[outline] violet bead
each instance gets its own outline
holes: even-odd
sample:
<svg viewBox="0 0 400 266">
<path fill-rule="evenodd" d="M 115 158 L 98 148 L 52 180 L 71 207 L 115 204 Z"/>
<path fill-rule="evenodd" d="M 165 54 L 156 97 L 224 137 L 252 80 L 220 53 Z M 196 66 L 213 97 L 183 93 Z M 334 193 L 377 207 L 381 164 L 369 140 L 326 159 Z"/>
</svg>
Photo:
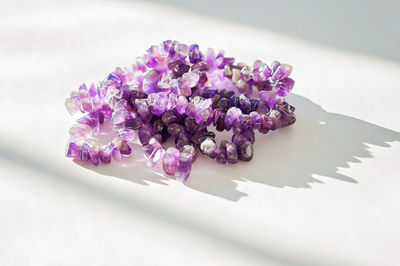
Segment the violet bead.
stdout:
<svg viewBox="0 0 400 266">
<path fill-rule="evenodd" d="M 185 112 L 187 104 L 188 104 L 188 102 L 187 98 L 183 96 L 179 96 L 177 99 L 176 109 L 179 114 L 183 114 Z"/>
<path fill-rule="evenodd" d="M 199 46 L 197 44 L 193 44 L 189 46 L 189 61 L 193 64 L 194 64 L 202 60 L 204 56 L 203 55 L 199 49 Z"/>
<path fill-rule="evenodd" d="M 242 112 L 239 108 L 235 107 L 231 107 L 227 112 L 224 123 L 225 123 L 225 127 L 228 131 L 234 126 L 238 126 L 236 125 L 240 124 Z"/>
<path fill-rule="evenodd" d="M 176 179 L 182 182 L 186 182 L 190 174 L 192 162 L 192 155 L 189 153 L 185 152 L 181 152 L 179 156 L 178 165 L 176 169 L 175 175 Z"/>
<path fill-rule="evenodd" d="M 139 139 L 142 144 L 143 145 L 147 145 L 152 137 L 153 137 L 155 133 L 154 132 L 153 128 L 152 128 L 146 124 L 138 131 L 138 135 Z"/>
<path fill-rule="evenodd" d="M 251 142 L 250 141 L 246 141 L 238 147 L 237 151 L 239 160 L 245 161 L 249 161 L 252 159 L 253 155 L 253 146 Z"/>
<path fill-rule="evenodd" d="M 237 163 L 238 159 L 238 157 L 237 150 L 235 145 L 229 142 L 227 142 L 226 145 L 227 161 L 229 164 L 233 164 Z"/>
<path fill-rule="evenodd" d="M 229 143 L 225 140 L 222 140 L 220 144 L 219 152 L 216 158 L 217 162 L 222 163 L 220 164 L 225 164 L 227 160 L 227 153 L 226 144 Z"/>
<path fill-rule="evenodd" d="M 191 135 L 194 132 L 197 126 L 197 124 L 194 118 L 190 117 L 186 117 L 184 121 L 184 123 L 186 131 L 190 133 Z"/>
<path fill-rule="evenodd" d="M 212 138 L 208 138 L 201 142 L 200 147 L 200 151 L 208 156 L 213 159 L 217 156 L 219 152 L 219 148 L 218 146 Z"/>
<path fill-rule="evenodd" d="M 136 130 L 140 129 L 142 127 L 142 123 L 141 119 L 137 116 L 138 117 L 135 117 L 131 119 L 126 120 L 125 123 L 125 128 L 129 129 Z"/>
<path fill-rule="evenodd" d="M 275 82 L 279 80 L 281 80 L 288 77 L 291 74 L 292 70 L 292 66 L 287 64 L 281 64 L 277 69 L 275 72 L 272 76 L 272 80 Z"/>
<path fill-rule="evenodd" d="M 289 94 L 294 85 L 295 81 L 290 78 L 286 78 L 278 82 L 277 86 L 276 84 L 277 90 L 277 94 L 282 97 L 284 97 Z"/>
<path fill-rule="evenodd" d="M 85 162 L 88 161 L 89 161 L 90 157 L 90 146 L 88 144 L 84 143 L 81 147 L 80 159 Z"/>
<path fill-rule="evenodd" d="M 161 115 L 167 108 L 168 101 L 168 97 L 166 93 L 157 93 L 155 98 L 154 103 L 152 106 L 153 113 L 157 115 Z"/>
<path fill-rule="evenodd" d="M 72 141 L 71 140 L 68 144 L 66 154 L 66 156 L 74 159 L 78 159 L 80 156 L 80 149 L 81 149 L 79 145 Z"/>
<path fill-rule="evenodd" d="M 179 61 L 172 62 L 168 64 L 168 68 L 172 71 L 174 79 L 175 78 L 183 77 L 182 76 L 183 74 L 189 71 L 190 67 L 189 65 L 185 64 L 185 62 L 181 60 L 177 60 Z"/>
<path fill-rule="evenodd" d="M 163 156 L 164 158 L 165 149 L 161 147 L 162 148 L 155 148 L 146 161 L 146 164 L 150 167 L 155 167 L 162 162 Z"/>
<path fill-rule="evenodd" d="M 192 163 L 197 159 L 198 153 L 196 148 L 192 145 L 186 145 L 178 149 L 182 153 L 189 153 L 191 155 L 192 159 Z"/>
<path fill-rule="evenodd" d="M 239 106 L 243 113 L 247 114 L 250 113 L 251 109 L 251 104 L 250 99 L 243 94 L 242 93 L 239 97 Z"/>
<path fill-rule="evenodd" d="M 132 152 L 132 150 L 128 143 L 124 141 L 121 141 L 120 145 L 118 147 L 120 151 L 121 154 L 124 155 L 130 155 Z"/>
<path fill-rule="evenodd" d="M 143 146 L 143 151 L 145 159 L 147 160 L 155 149 L 159 149 L 163 147 L 162 146 L 159 141 L 155 138 L 151 138 L 148 144 Z"/>
<path fill-rule="evenodd" d="M 185 130 L 185 127 L 182 125 L 178 123 L 173 123 L 168 126 L 168 133 L 171 135 L 175 136 L 179 134 Z"/>
<path fill-rule="evenodd" d="M 163 164 L 163 168 L 164 172 L 168 175 L 174 175 L 176 170 L 177 164 L 178 166 L 179 154 L 180 154 L 179 150 L 173 147 L 169 147 L 165 152 L 165 153 L 162 160 Z"/>
<path fill-rule="evenodd" d="M 91 148 L 89 152 L 90 160 L 91 161 L 93 165 L 98 166 L 100 161 L 100 151 L 98 147 L 96 146 L 95 146 Z"/>
<path fill-rule="evenodd" d="M 111 162 L 111 150 L 109 146 L 105 147 L 100 150 L 100 159 L 103 163 L 108 164 Z"/>
<path fill-rule="evenodd" d="M 210 70 L 211 67 L 210 66 L 207 62 L 203 61 L 199 61 L 199 62 L 193 64 L 192 67 L 192 71 L 196 70 L 201 71 L 205 71 L 205 72 Z"/>
<path fill-rule="evenodd" d="M 164 113 L 163 114 L 161 118 L 163 123 L 167 126 L 173 123 L 174 123 L 178 122 L 178 118 L 175 113 L 175 112 L 171 110 L 169 111 L 168 111 Z"/>
<path fill-rule="evenodd" d="M 112 143 L 110 144 L 111 154 L 112 158 L 116 161 L 120 161 L 122 156 L 121 157 L 121 153 L 120 149 L 114 144 Z"/>
</svg>

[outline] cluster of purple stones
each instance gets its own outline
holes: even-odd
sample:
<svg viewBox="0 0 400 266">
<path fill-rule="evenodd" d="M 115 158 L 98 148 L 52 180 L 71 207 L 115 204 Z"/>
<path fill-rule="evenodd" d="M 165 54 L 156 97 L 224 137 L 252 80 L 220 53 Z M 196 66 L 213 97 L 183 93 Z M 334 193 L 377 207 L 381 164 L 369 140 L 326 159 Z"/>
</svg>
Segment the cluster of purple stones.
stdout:
<svg viewBox="0 0 400 266">
<path fill-rule="evenodd" d="M 199 151 L 217 162 L 234 164 L 240 161 L 250 161 L 253 156 L 253 144 L 255 140 L 255 130 L 265 135 L 268 131 L 288 126 L 295 122 L 294 107 L 285 102 L 284 98 L 292 89 L 294 82 L 289 76 L 292 70 L 292 66 L 275 61 L 268 65 L 259 60 L 255 61 L 252 66 L 234 62 L 234 58 L 225 57 L 223 50 L 216 54 L 213 49 L 208 49 L 205 54 L 200 51 L 197 44 L 189 45 L 169 40 L 164 42 L 159 46 L 152 46 L 143 57 L 138 57 L 133 65 L 124 69 L 118 68 L 108 75 L 106 79 L 97 85 L 87 86 L 83 84 L 66 101 L 66 106 L 71 115 L 80 112 L 84 114 L 70 129 L 70 138 L 65 156 L 97 165 L 101 162 L 107 164 L 113 160 L 118 161 L 132 152 L 130 144 L 137 135 L 143 147 L 146 164 L 152 167 L 162 166 L 165 173 L 175 177 L 182 182 L 186 181 Z M 117 137 L 108 144 L 100 147 L 87 141 L 89 137 L 99 135 L 101 127 L 105 120 L 110 120 Z M 215 140 L 215 133 L 208 129 L 212 124 L 217 131 L 232 130 L 233 134 L 231 140 L 222 140 L 218 146 Z M 166 148 L 162 145 L 171 135 L 175 140 L 175 147 Z"/>
</svg>

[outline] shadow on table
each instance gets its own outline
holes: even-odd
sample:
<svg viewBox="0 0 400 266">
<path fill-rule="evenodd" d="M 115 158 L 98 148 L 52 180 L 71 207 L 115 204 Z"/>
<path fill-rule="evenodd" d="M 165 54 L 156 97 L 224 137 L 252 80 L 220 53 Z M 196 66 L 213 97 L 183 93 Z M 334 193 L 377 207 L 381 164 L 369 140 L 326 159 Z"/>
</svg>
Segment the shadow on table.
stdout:
<svg viewBox="0 0 400 266">
<path fill-rule="evenodd" d="M 316 175 L 324 176 L 350 183 L 359 182 L 353 177 L 340 173 L 339 168 L 348 168 L 350 163 L 360 162 L 359 158 L 368 158 L 373 157 L 369 149 L 370 144 L 382 147 L 390 147 L 389 142 L 400 141 L 400 133 L 357 119 L 340 114 L 330 113 L 306 98 L 296 95 L 288 96 L 288 101 L 296 107 L 297 122 L 291 127 L 257 136 L 255 144 L 255 154 L 253 160 L 247 163 L 241 162 L 234 165 L 221 165 L 201 155 L 194 164 L 191 175 L 185 186 L 192 189 L 230 200 L 236 201 L 247 195 L 237 189 L 237 181 L 252 182 L 280 188 L 288 187 L 299 188 L 309 188 L 312 183 L 323 183 Z M 119 177 L 133 182 L 146 185 L 150 182 L 164 184 L 169 177 L 165 177 L 160 170 L 154 171 L 145 165 L 140 147 L 134 147 L 134 153 L 132 157 L 126 158 L 119 164 L 113 164 L 102 167 L 93 167 L 87 164 L 80 164 L 83 166 L 104 175 Z M 142 174 L 135 175 L 139 167 Z M 142 171 L 149 171 L 144 175 Z"/>
</svg>

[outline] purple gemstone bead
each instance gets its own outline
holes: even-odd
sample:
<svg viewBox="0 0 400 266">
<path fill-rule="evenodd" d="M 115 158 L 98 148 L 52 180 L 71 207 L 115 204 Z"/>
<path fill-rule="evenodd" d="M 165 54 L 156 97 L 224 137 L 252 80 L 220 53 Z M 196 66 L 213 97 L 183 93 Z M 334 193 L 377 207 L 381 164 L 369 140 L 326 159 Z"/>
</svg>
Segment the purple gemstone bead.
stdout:
<svg viewBox="0 0 400 266">
<path fill-rule="evenodd" d="M 143 82 L 142 88 L 143 92 L 146 92 L 144 93 L 149 94 L 154 93 L 158 91 L 157 83 L 156 83 L 153 81 L 146 79 L 144 79 Z"/>
<path fill-rule="evenodd" d="M 219 152 L 219 148 L 218 146 L 213 139 L 209 138 L 206 138 L 200 145 L 200 151 L 208 156 L 213 159 L 217 156 Z"/>
<path fill-rule="evenodd" d="M 225 122 L 224 120 L 226 130 L 228 130 L 229 131 L 232 127 L 237 125 L 240 124 L 242 113 L 242 112 L 239 108 L 235 107 L 230 107 L 232 108 L 229 108 L 225 117 Z"/>
<path fill-rule="evenodd" d="M 99 155 L 100 157 L 100 151 L 98 147 L 96 146 L 95 146 L 91 148 L 89 152 L 90 160 L 91 161 L 93 165 L 98 166 L 100 161 Z"/>
<path fill-rule="evenodd" d="M 193 145 L 186 145 L 178 149 L 182 153 L 187 153 L 191 154 L 192 159 L 192 163 L 197 159 L 198 153 L 196 149 Z"/>
<path fill-rule="evenodd" d="M 192 161 L 192 155 L 189 153 L 185 152 L 181 152 L 179 156 L 178 165 L 176 169 L 175 175 L 176 179 L 182 182 L 186 182 L 190 174 Z"/>
<path fill-rule="evenodd" d="M 295 82 L 290 78 L 286 78 L 284 79 L 279 81 L 276 87 L 277 87 L 277 94 L 282 97 L 284 97 L 289 94 L 293 87 Z"/>
<path fill-rule="evenodd" d="M 226 145 L 227 161 L 229 164 L 233 164 L 237 163 L 238 159 L 238 157 L 237 150 L 235 145 L 229 142 L 227 142 Z"/>
<path fill-rule="evenodd" d="M 152 152 L 147 160 L 146 159 L 146 164 L 150 167 L 155 167 L 162 162 L 164 156 L 165 150 L 165 149 L 161 147 L 162 148 L 155 148 Z"/>
<path fill-rule="evenodd" d="M 178 166 L 179 154 L 180 154 L 179 150 L 173 147 L 169 147 L 165 152 L 162 162 L 163 162 L 163 168 L 164 172 L 168 175 L 174 175 L 176 170 L 177 164 Z"/>
<path fill-rule="evenodd" d="M 283 79 L 288 77 L 291 74 L 292 70 L 292 66 L 287 64 L 281 64 L 277 69 L 275 72 L 272 76 L 272 80 L 275 82 Z"/>
<path fill-rule="evenodd" d="M 252 159 L 253 155 L 253 146 L 251 142 L 249 141 L 247 141 L 245 142 L 239 146 L 237 147 L 239 147 L 237 151 L 238 152 L 238 156 L 239 160 L 245 161 L 249 161 Z"/>
<path fill-rule="evenodd" d="M 157 115 L 161 115 L 167 108 L 168 101 L 168 97 L 166 93 L 157 93 L 156 97 L 154 101 L 153 108 L 153 113 Z"/>
<path fill-rule="evenodd" d="M 121 159 L 121 154 L 120 150 L 115 144 L 111 143 L 110 145 L 111 153 L 112 158 L 116 161 L 120 161 Z"/>
<path fill-rule="evenodd" d="M 177 99 L 176 109 L 179 114 L 183 114 L 185 112 L 187 104 L 188 104 L 188 102 L 187 98 L 183 96 L 179 96 Z"/>
<path fill-rule="evenodd" d="M 66 156 L 74 159 L 78 159 L 80 156 L 80 150 L 81 150 L 80 146 L 75 143 L 76 142 L 70 141 L 67 146 Z"/>
<path fill-rule="evenodd" d="M 153 129 L 153 128 L 146 124 L 145 125 L 144 124 L 140 130 L 139 129 L 138 135 L 139 139 L 142 144 L 142 145 L 146 145 L 150 143 L 149 142 L 154 135 L 155 133 Z"/>
<path fill-rule="evenodd" d="M 84 143 L 81 147 L 80 159 L 83 161 L 89 161 L 90 157 L 90 146 L 88 144 Z"/>
<path fill-rule="evenodd" d="M 193 64 L 194 64 L 202 60 L 203 60 L 203 55 L 199 49 L 199 46 L 197 44 L 193 44 L 189 46 L 189 61 Z"/>
<path fill-rule="evenodd" d="M 109 146 L 105 147 L 100 150 L 100 159 L 103 163 L 108 164 L 111 162 L 112 155 L 111 154 L 111 150 Z"/>
<path fill-rule="evenodd" d="M 226 146 L 228 142 L 226 140 L 222 140 L 220 144 L 220 149 L 218 154 L 216 158 L 217 162 L 222 163 L 220 164 L 225 164 L 227 160 L 227 150 Z"/>
</svg>

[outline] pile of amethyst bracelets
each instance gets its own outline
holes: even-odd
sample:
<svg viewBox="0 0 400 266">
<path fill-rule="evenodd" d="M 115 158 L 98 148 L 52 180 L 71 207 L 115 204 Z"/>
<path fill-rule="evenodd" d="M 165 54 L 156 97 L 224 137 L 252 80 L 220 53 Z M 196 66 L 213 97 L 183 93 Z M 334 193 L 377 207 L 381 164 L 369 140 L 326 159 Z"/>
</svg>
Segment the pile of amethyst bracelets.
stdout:
<svg viewBox="0 0 400 266">
<path fill-rule="evenodd" d="M 255 140 L 255 130 L 265 135 L 268 131 L 288 126 L 295 122 L 294 107 L 285 102 L 284 98 L 292 89 L 294 82 L 289 76 L 292 70 L 292 66 L 274 61 L 268 65 L 259 60 L 255 61 L 252 66 L 241 63 L 234 63 L 234 58 L 225 57 L 223 50 L 216 54 L 213 49 L 208 49 L 204 55 L 197 44 L 189 45 L 169 40 L 164 42 L 159 46 L 152 46 L 143 57 L 138 57 L 133 65 L 124 69 L 118 68 L 97 85 L 87 86 L 83 84 L 66 101 L 66 107 L 72 115 L 79 111 L 83 114 L 69 130 L 70 138 L 67 147 L 66 156 L 96 165 L 109 163 L 113 160 L 118 161 L 132 153 L 132 142 L 137 134 L 143 148 L 146 164 L 151 167 L 162 166 L 165 174 L 174 176 L 182 182 L 186 181 L 199 151 L 222 164 L 234 164 L 239 161 L 250 161 L 253 156 L 253 144 Z M 93 136 L 99 136 L 103 122 L 110 120 L 116 136 L 109 144 L 100 146 L 93 143 Z M 231 140 L 223 140 L 218 144 L 215 140 L 215 133 L 209 130 L 212 124 L 217 131 L 233 131 Z M 175 138 L 175 147 L 164 148 L 163 143 L 170 137 Z"/>
</svg>

